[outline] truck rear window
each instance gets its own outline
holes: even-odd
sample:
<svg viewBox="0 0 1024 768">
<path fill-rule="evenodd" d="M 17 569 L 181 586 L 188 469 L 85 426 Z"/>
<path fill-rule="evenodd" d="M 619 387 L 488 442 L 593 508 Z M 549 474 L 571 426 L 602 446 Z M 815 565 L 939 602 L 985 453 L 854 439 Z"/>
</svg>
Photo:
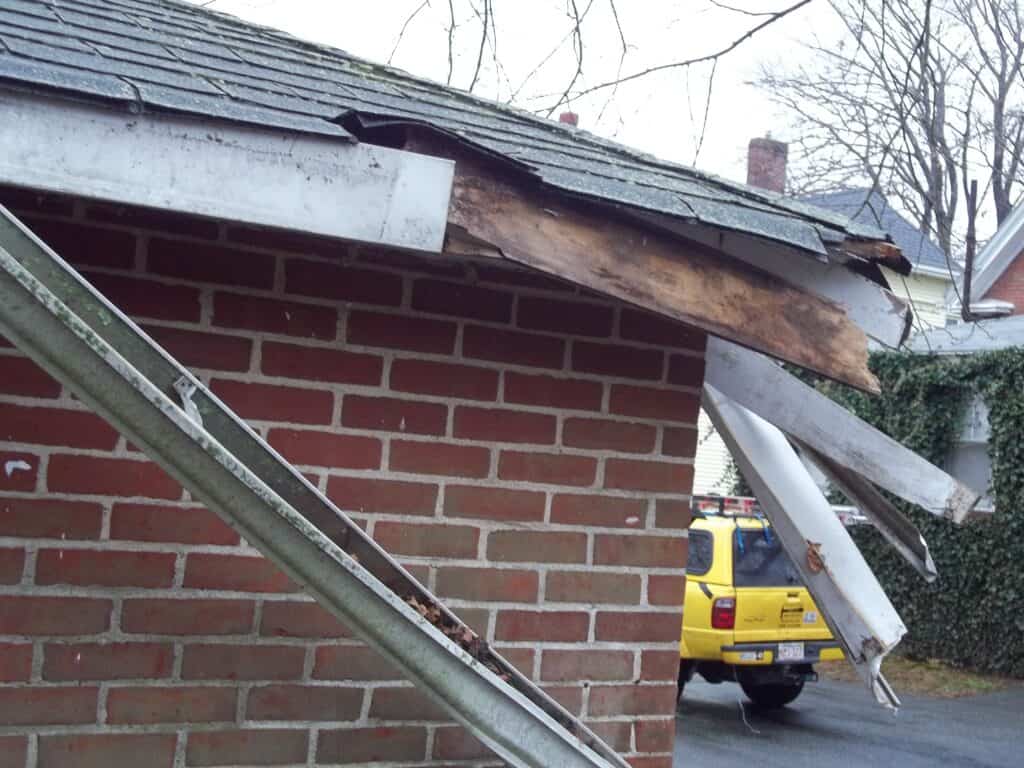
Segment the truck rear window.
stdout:
<svg viewBox="0 0 1024 768">
<path fill-rule="evenodd" d="M 739 587 L 781 587 L 802 585 L 802 581 L 798 572 L 771 529 L 762 529 L 742 530 L 737 528 L 733 536 L 734 564 L 734 586 Z"/>
<path fill-rule="evenodd" d="M 690 575 L 704 575 L 709 571 L 713 563 L 713 538 L 710 532 L 690 529 L 688 536 L 688 556 L 686 572 Z"/>
</svg>

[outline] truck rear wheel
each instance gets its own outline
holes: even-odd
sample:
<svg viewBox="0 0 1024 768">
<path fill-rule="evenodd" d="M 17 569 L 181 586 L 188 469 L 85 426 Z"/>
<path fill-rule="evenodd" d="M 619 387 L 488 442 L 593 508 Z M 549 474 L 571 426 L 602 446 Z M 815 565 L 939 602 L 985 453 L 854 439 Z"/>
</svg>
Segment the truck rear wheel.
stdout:
<svg viewBox="0 0 1024 768">
<path fill-rule="evenodd" d="M 799 696 L 805 684 L 801 681 L 794 683 L 769 683 L 755 684 L 741 681 L 741 687 L 749 699 L 757 706 L 767 709 L 778 709 L 792 702 Z"/>
</svg>

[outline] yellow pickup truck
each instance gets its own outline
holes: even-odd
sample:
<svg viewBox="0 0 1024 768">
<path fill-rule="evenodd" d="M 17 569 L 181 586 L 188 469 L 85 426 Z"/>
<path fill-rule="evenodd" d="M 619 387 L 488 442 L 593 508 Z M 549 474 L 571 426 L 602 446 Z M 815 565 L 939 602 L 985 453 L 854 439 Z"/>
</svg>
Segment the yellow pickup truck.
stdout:
<svg viewBox="0 0 1024 768">
<path fill-rule="evenodd" d="M 769 523 L 758 514 L 702 514 L 699 510 L 689 530 L 689 549 L 682 635 L 680 645 L 679 696 L 695 672 L 711 683 L 737 682 L 753 703 L 766 708 L 779 708 L 795 700 L 806 682 L 818 679 L 812 665 L 818 662 L 844 659 L 843 654 Z"/>
</svg>

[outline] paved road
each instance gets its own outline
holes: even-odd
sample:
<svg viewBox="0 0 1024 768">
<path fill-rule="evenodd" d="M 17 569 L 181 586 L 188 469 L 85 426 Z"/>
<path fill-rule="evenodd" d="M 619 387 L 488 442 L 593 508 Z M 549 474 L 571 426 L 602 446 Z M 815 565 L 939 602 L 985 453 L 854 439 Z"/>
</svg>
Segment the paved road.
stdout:
<svg viewBox="0 0 1024 768">
<path fill-rule="evenodd" d="M 861 768 L 934 768 L 941 765 L 957 768 L 1019 768 L 1024 765 L 1024 688 L 960 700 L 944 700 L 902 696 L 903 707 L 896 717 L 876 706 L 865 691 L 856 685 L 831 682 L 809 684 L 798 700 L 783 710 L 762 713 L 751 708 L 737 685 L 710 685 L 699 679 L 689 683 L 678 716 L 674 768 Z M 749 727 L 742 720 L 737 700 L 743 700 Z"/>
</svg>

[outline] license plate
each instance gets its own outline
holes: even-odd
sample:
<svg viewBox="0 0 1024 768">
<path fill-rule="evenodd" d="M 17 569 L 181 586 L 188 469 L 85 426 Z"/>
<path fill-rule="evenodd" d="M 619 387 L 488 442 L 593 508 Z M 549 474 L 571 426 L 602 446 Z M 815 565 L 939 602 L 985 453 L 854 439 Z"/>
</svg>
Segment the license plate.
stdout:
<svg viewBox="0 0 1024 768">
<path fill-rule="evenodd" d="M 801 661 L 804 657 L 804 643 L 783 643 L 778 645 L 778 661 Z"/>
</svg>

